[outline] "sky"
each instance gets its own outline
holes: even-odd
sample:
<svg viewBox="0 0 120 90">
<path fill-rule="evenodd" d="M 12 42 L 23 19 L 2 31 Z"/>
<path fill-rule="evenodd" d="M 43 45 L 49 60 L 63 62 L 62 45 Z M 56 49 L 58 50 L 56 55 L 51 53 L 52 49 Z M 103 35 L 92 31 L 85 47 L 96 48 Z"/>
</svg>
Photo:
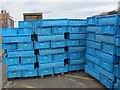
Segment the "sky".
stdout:
<svg viewBox="0 0 120 90">
<path fill-rule="evenodd" d="M 36 12 L 34 13 L 42 12 L 43 14 L 43 18 L 45 19 L 54 18 L 52 19 L 57 18 L 73 18 L 86 19 L 84 18 L 99 14 L 103 12 L 111 11 L 113 10 L 117 10 L 118 4 L 117 4 L 119 0 L 88 0 L 90 1 L 86 0 L 18 0 L 20 1 L 12 0 L 4 0 L 0 1 L 0 9 L 3 9 L 7 10 L 14 19 L 16 21 L 15 24 L 16 27 L 18 23 L 16 22 L 24 20 L 23 19 L 23 13 L 28 13 L 32 12 L 32 13 Z"/>
</svg>

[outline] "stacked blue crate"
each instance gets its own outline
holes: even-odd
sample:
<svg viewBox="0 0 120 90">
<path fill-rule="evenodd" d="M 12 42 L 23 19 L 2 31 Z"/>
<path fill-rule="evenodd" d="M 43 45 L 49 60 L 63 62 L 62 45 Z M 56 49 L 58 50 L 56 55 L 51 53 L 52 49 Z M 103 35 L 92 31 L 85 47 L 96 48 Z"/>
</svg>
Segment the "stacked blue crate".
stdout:
<svg viewBox="0 0 120 90">
<path fill-rule="evenodd" d="M 42 20 L 42 24 L 41 27 L 35 29 L 35 35 L 36 33 L 38 37 L 38 41 L 34 42 L 34 48 L 38 50 L 39 50 L 39 52 L 37 56 L 38 62 L 39 63 L 38 72 L 39 76 L 44 77 L 42 76 L 49 75 L 57 74 L 61 73 L 68 72 L 68 67 L 69 66 L 65 65 L 65 59 L 67 58 L 67 54 L 65 52 L 66 41 L 65 38 L 64 33 L 66 33 L 68 29 L 67 30 L 68 20 L 66 19 L 49 19 L 45 20 Z"/>
<path fill-rule="evenodd" d="M 67 46 L 68 59 L 69 71 L 84 70 L 85 63 L 85 59 L 86 43 L 86 38 L 87 28 L 87 24 L 86 20 L 76 19 L 69 19 L 68 33 Z"/>
<path fill-rule="evenodd" d="M 86 43 L 87 47 L 86 54 L 86 61 L 85 72 L 89 74 L 98 80 L 104 85 L 108 88 L 112 88 L 114 87 L 114 83 L 116 80 L 114 72 L 115 72 L 115 65 L 118 65 L 118 57 L 116 55 L 118 49 L 116 49 L 115 41 L 117 32 L 118 30 L 118 26 L 119 22 L 118 21 L 118 16 L 120 15 L 114 15 L 112 16 L 107 16 L 93 17 L 89 17 L 87 20 L 88 24 L 87 31 L 87 39 Z M 118 52 L 120 52 L 119 50 Z"/>
<path fill-rule="evenodd" d="M 3 41 L 2 45 L 2 49 L 6 52 L 3 60 L 5 65 L 6 63 L 8 66 L 8 68 L 6 72 L 6 77 L 9 78 L 26 77 L 30 77 L 37 76 L 37 70 L 35 68 L 36 57 L 35 56 L 33 47 L 33 43 L 31 39 L 31 34 L 33 34 L 33 32 L 34 32 L 32 28 L 3 28 L 2 31 Z"/>
</svg>

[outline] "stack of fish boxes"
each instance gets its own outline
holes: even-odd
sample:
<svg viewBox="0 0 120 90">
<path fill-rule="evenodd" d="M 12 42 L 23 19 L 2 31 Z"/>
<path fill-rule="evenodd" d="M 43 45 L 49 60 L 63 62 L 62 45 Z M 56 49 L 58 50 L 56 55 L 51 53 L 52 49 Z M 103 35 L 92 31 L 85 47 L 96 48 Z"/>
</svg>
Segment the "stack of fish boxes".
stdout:
<svg viewBox="0 0 120 90">
<path fill-rule="evenodd" d="M 86 64 L 85 71 L 89 74 L 94 77 L 98 80 L 104 85 L 108 88 L 112 88 L 114 87 L 114 83 L 116 80 L 114 72 L 115 72 L 115 65 L 118 65 L 118 57 L 116 55 L 118 49 L 116 49 L 115 40 L 116 40 L 116 36 L 118 28 L 118 19 L 119 15 L 114 15 L 112 16 L 107 16 L 95 17 L 91 17 L 87 19 L 88 21 L 88 26 L 87 31 L 88 31 L 87 35 L 87 39 L 86 43 L 87 47 L 86 56 Z M 118 52 L 120 52 L 119 50 Z"/>
<path fill-rule="evenodd" d="M 60 19 L 56 20 L 58 19 L 52 20 L 53 19 L 49 20 L 51 19 L 47 20 L 42 20 L 42 23 L 41 28 L 36 28 L 35 34 L 36 34 L 38 39 L 34 44 L 36 51 L 38 48 L 38 53 L 37 58 L 39 65 L 38 70 L 39 76 L 43 77 L 45 75 L 52 75 L 61 73 L 68 72 L 68 66 L 66 66 L 65 61 L 66 57 L 67 59 L 67 54 L 65 52 L 66 41 L 65 38 L 64 33 L 67 32 L 68 28 L 67 30 L 68 20 L 66 19 Z"/>
<path fill-rule="evenodd" d="M 6 54 L 3 60 L 4 60 L 4 63 L 8 65 L 8 69 L 6 73 L 7 78 L 25 77 L 30 77 L 37 76 L 37 70 L 35 66 L 36 60 L 36 58 L 34 52 L 33 45 L 33 41 L 31 39 L 31 34 L 33 34 L 33 29 L 31 28 L 3 28 L 2 31 L 3 41 L 2 45 L 2 49 L 6 50 L 5 51 L 5 55 Z"/>
<path fill-rule="evenodd" d="M 6 52 L 6 56 L 4 58 L 4 63 L 8 65 L 7 78 L 26 77 L 40 76 L 42 77 L 46 75 L 51 75 L 68 72 L 69 71 L 82 70 L 84 69 L 85 61 L 85 48 L 86 28 L 86 20 L 62 19 L 43 19 L 45 20 L 35 21 L 19 21 L 19 28 L 6 28 L 2 29 L 3 40 L 3 44 L 2 47 L 5 51 Z"/>
<path fill-rule="evenodd" d="M 86 20 L 74 19 L 69 19 L 68 33 L 67 48 L 68 52 L 67 50 L 68 55 L 68 59 L 69 71 L 84 70 L 85 64 L 85 54 L 86 48 L 85 44 L 86 46 L 86 40 L 85 42 L 86 38 L 87 28 Z"/>
</svg>

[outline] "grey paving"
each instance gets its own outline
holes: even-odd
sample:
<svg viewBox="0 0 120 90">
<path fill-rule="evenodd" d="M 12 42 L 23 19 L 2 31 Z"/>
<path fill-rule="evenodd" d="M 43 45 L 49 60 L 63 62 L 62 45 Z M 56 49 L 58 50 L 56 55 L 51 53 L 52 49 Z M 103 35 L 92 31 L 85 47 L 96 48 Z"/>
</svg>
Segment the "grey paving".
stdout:
<svg viewBox="0 0 120 90">
<path fill-rule="evenodd" d="M 85 73 L 86 72 L 81 71 L 79 72 L 75 72 L 69 73 L 62 75 L 55 75 L 54 77 L 50 76 L 45 76 L 42 80 L 40 77 L 28 78 L 15 79 L 11 79 L 11 80 L 7 82 L 5 87 L 8 88 L 102 88 L 106 89 L 100 82 L 94 79 Z"/>
</svg>

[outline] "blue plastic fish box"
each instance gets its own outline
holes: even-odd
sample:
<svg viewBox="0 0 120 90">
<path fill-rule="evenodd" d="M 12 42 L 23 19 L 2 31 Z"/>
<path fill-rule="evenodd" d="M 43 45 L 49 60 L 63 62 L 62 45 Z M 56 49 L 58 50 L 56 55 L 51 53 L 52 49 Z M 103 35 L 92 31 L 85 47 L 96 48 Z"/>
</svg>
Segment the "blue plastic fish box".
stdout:
<svg viewBox="0 0 120 90">
<path fill-rule="evenodd" d="M 50 27 L 40 27 L 42 28 L 37 28 L 35 29 L 35 33 L 39 35 L 48 35 L 52 33 L 52 28 Z"/>
<path fill-rule="evenodd" d="M 40 64 L 44 63 L 48 63 L 52 62 L 52 55 L 46 55 L 44 56 L 37 56 L 38 60 L 38 61 Z"/>
<path fill-rule="evenodd" d="M 22 35 L 18 35 L 16 36 L 6 36 L 3 38 L 3 42 L 6 43 L 19 42 L 31 42 L 31 35 L 27 35 L 21 36 Z"/>
<path fill-rule="evenodd" d="M 69 50 L 67 51 L 72 52 L 81 52 L 81 51 L 85 52 L 86 48 L 85 46 L 80 46 L 76 47 L 69 47 Z"/>
<path fill-rule="evenodd" d="M 39 50 L 39 55 L 46 55 L 57 54 L 64 53 L 65 52 L 64 48 L 60 48 L 58 49 L 51 49 Z"/>
<path fill-rule="evenodd" d="M 16 36 L 18 31 L 21 29 L 17 28 L 2 28 L 2 36 Z"/>
<path fill-rule="evenodd" d="M 63 34 L 61 35 L 52 35 L 44 36 L 38 35 L 38 41 L 51 41 L 64 40 L 64 35 Z"/>
<path fill-rule="evenodd" d="M 7 71 L 6 74 L 6 78 L 15 78 L 22 77 L 22 71 Z"/>
<path fill-rule="evenodd" d="M 87 24 L 90 25 L 97 25 L 98 24 L 97 19 L 98 18 L 94 16 L 92 17 L 88 17 L 87 20 Z"/>
<path fill-rule="evenodd" d="M 98 80 L 100 80 L 100 76 L 98 72 L 90 67 L 86 65 L 85 68 L 85 72 L 87 73 Z"/>
<path fill-rule="evenodd" d="M 87 20 L 83 19 L 68 19 L 69 21 L 69 26 L 86 26 L 87 24 Z"/>
<path fill-rule="evenodd" d="M 119 15 L 112 15 L 108 16 L 101 16 L 97 18 L 98 20 L 98 25 L 119 25 L 119 20 L 118 22 L 119 18 Z"/>
<path fill-rule="evenodd" d="M 44 64 L 39 63 L 39 69 L 47 69 L 55 67 L 63 67 L 64 65 L 64 61 L 53 61 L 55 62 L 46 63 L 42 63 Z"/>
<path fill-rule="evenodd" d="M 85 64 L 85 59 L 70 59 L 69 64 L 70 65 L 76 65 Z"/>
<path fill-rule="evenodd" d="M 20 61 L 18 57 L 8 58 L 9 57 L 4 57 L 3 60 L 4 64 L 9 65 L 14 65 L 19 64 L 19 60 Z"/>
<path fill-rule="evenodd" d="M 34 50 L 9 50 L 7 51 L 8 57 L 30 57 L 35 55 L 34 52 Z"/>
<path fill-rule="evenodd" d="M 54 70 L 54 74 L 58 74 L 68 72 L 68 66 L 63 66 L 65 67 L 55 67 Z"/>
<path fill-rule="evenodd" d="M 33 70 L 29 71 L 23 71 L 22 75 L 24 76 L 22 77 L 33 77 L 38 76 L 38 70 Z"/>
<path fill-rule="evenodd" d="M 116 35 L 118 28 L 115 26 L 102 26 L 102 34 L 115 35 Z"/>
<path fill-rule="evenodd" d="M 34 42 L 34 48 L 37 49 L 45 49 L 50 48 L 50 42 L 45 41 L 47 42 L 42 42 L 36 41 L 38 42 Z"/>
<path fill-rule="evenodd" d="M 101 42 L 89 41 L 88 39 L 86 42 L 87 47 L 95 48 L 100 49 L 101 49 Z"/>
<path fill-rule="evenodd" d="M 18 26 L 21 28 L 30 28 L 37 27 L 41 27 L 41 21 L 19 21 L 18 25 L 19 24 Z"/>
<path fill-rule="evenodd" d="M 10 50 L 17 49 L 17 43 L 2 43 L 2 49 L 5 50 Z"/>
<path fill-rule="evenodd" d="M 61 54 L 57 54 L 53 55 L 53 60 L 56 61 L 67 59 L 67 54 L 65 53 Z"/>
<path fill-rule="evenodd" d="M 73 65 L 69 66 L 69 71 L 75 71 L 80 70 L 84 70 L 85 66 L 84 64 L 79 64 L 81 65 Z"/>
<path fill-rule="evenodd" d="M 65 34 L 63 33 L 68 32 L 68 27 L 64 26 L 55 26 L 53 27 L 52 28 L 52 33 L 55 34 Z"/>
<path fill-rule="evenodd" d="M 116 46 L 112 44 L 104 43 L 102 43 L 102 48 L 101 49 L 105 52 L 112 54 L 115 54 L 116 52 Z"/>
<path fill-rule="evenodd" d="M 39 69 L 38 72 L 39 76 L 50 75 L 54 74 L 53 69 L 54 68 L 49 68 L 45 69 Z"/>
<path fill-rule="evenodd" d="M 67 26 L 68 24 L 68 19 L 43 19 L 42 22 L 42 27 L 51 26 Z"/>
<path fill-rule="evenodd" d="M 51 48 L 52 48 L 65 47 L 66 45 L 66 41 L 52 41 L 51 44 Z"/>
<path fill-rule="evenodd" d="M 87 35 L 85 34 L 70 34 L 69 39 L 85 39 Z"/>
<path fill-rule="evenodd" d="M 20 50 L 32 50 L 33 48 L 33 42 L 22 42 L 24 43 L 20 42 L 22 43 L 17 43 L 17 48 Z"/>
<path fill-rule="evenodd" d="M 17 65 L 9 65 L 8 67 L 8 71 L 21 71 L 30 70 L 34 70 L 35 68 L 34 69 L 34 64 L 21 64 Z"/>
<path fill-rule="evenodd" d="M 105 61 L 112 63 L 118 63 L 118 61 L 115 55 L 109 54 L 102 51 L 96 50 L 95 52 L 97 56 Z"/>
<path fill-rule="evenodd" d="M 31 28 L 22 28 L 18 30 L 18 35 L 29 35 L 34 34 L 34 30 Z"/>
<path fill-rule="evenodd" d="M 68 53 L 68 58 L 73 59 L 84 58 L 85 56 L 85 52 L 75 52 L 73 53 Z"/>
<path fill-rule="evenodd" d="M 101 34 L 102 32 L 102 27 L 100 26 L 88 26 L 87 29 L 88 32 L 91 32 Z"/>
<path fill-rule="evenodd" d="M 24 64 L 29 64 L 36 63 L 36 57 L 35 56 L 33 57 L 21 57 L 21 63 Z"/>
</svg>

